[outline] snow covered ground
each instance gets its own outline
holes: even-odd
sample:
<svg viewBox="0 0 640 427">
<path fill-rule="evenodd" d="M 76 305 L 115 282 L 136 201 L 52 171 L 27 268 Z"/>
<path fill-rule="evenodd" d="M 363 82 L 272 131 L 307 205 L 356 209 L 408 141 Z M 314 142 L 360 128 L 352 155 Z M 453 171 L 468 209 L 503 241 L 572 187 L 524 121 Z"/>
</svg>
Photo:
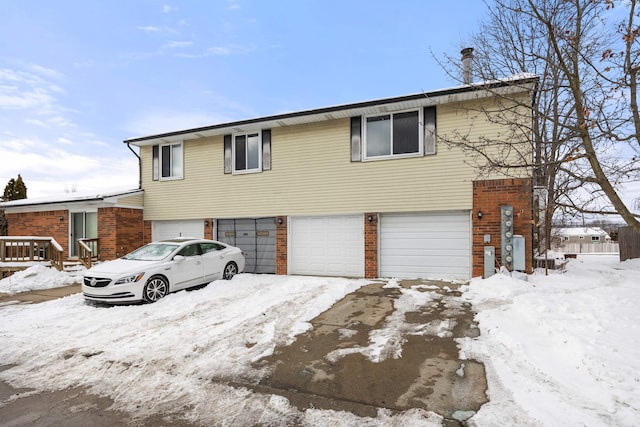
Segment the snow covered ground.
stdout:
<svg viewBox="0 0 640 427">
<path fill-rule="evenodd" d="M 311 426 L 339 425 L 376 426 L 442 425 L 440 416 L 419 409 L 394 415 L 382 410 L 375 419 L 360 418 L 352 414 L 310 409 L 302 413 L 282 397 L 258 393 L 224 384 L 228 381 L 255 383 L 266 373 L 252 362 L 272 353 L 275 347 L 292 342 L 296 336 L 312 327 L 309 321 L 346 295 L 368 282 L 364 280 L 243 274 L 230 281 L 217 281 L 198 291 L 175 293 L 155 304 L 106 308 L 87 306 L 79 294 L 41 304 L 29 305 L 7 305 L 0 307 L 0 362 L 14 367 L 0 372 L 0 379 L 15 385 L 44 391 L 84 385 L 93 393 L 112 397 L 116 409 L 128 410 L 141 416 L 164 411 L 184 414 L 188 419 L 204 424 L 233 425 L 283 425 L 295 422 Z M 473 279 L 461 297 L 473 303 L 482 335 L 459 340 L 461 356 L 485 362 L 490 400 L 468 423 L 479 426 L 512 425 L 544 425 L 633 426 L 640 417 L 640 309 L 640 260 L 622 262 L 595 256 L 570 261 L 564 274 L 532 275 L 523 280 L 500 274 L 486 280 Z M 40 282 L 45 272 L 28 271 L 22 276 L 14 275 L 11 284 L 0 280 L 0 291 L 31 288 L 28 282 Z M 377 342 L 385 337 L 379 331 L 370 337 Z M 48 277 L 50 283 L 60 283 L 60 278 Z M 404 290 L 408 298 L 416 290 Z M 398 339 L 391 331 L 388 339 Z"/>
</svg>

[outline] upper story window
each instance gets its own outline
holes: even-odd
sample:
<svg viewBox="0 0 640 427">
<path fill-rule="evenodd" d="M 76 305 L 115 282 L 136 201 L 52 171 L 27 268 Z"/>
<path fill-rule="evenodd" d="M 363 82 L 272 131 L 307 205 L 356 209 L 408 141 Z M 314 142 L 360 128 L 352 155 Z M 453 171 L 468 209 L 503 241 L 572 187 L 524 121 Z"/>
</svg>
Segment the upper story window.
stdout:
<svg viewBox="0 0 640 427">
<path fill-rule="evenodd" d="M 252 172 L 261 170 L 260 132 L 245 134 L 235 135 L 233 144 L 234 172 Z"/>
<path fill-rule="evenodd" d="M 271 169 L 271 129 L 263 129 L 259 131 L 230 135 L 224 135 L 224 174 L 239 174 L 264 171 Z"/>
<path fill-rule="evenodd" d="M 153 157 L 153 180 L 159 180 L 181 179 L 183 176 L 183 145 L 180 141 L 179 143 L 174 143 L 162 145 L 156 145 L 152 147 Z"/>
<path fill-rule="evenodd" d="M 396 156 L 401 155 L 422 155 L 422 150 L 420 125 L 420 112 L 417 110 L 404 112 L 365 117 L 364 135 L 365 159 Z"/>
<path fill-rule="evenodd" d="M 378 160 L 405 157 L 428 156 L 437 154 L 436 143 L 437 138 L 436 131 L 436 106 L 428 106 L 420 109 L 409 110 L 364 116 L 357 116 L 351 117 L 350 131 L 351 153 L 351 162 L 357 162 L 371 160 Z"/>
<path fill-rule="evenodd" d="M 600 241 L 600 236 L 592 236 L 591 239 L 593 241 Z"/>
</svg>

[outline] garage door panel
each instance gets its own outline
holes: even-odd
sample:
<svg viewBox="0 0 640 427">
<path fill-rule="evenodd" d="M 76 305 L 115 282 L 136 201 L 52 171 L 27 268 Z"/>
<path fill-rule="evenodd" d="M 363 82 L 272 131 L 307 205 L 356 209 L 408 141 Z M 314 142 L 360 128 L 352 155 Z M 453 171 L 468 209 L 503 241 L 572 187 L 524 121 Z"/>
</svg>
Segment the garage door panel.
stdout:
<svg viewBox="0 0 640 427">
<path fill-rule="evenodd" d="M 179 220 L 175 221 L 152 221 L 152 238 L 154 241 L 172 239 L 179 237 L 200 238 L 204 238 L 204 222 L 201 220 Z"/>
<path fill-rule="evenodd" d="M 455 212 L 398 214 L 389 214 L 381 215 L 380 226 L 380 275 L 384 277 L 417 278 L 470 279 L 471 246 L 470 215 L 468 211 L 457 211 Z"/>
<path fill-rule="evenodd" d="M 256 219 L 252 218 L 230 219 L 222 219 L 217 221 L 217 239 L 225 243 L 241 248 L 245 253 L 245 272 L 252 273 L 275 273 L 276 245 L 275 229 L 276 229 L 274 217 Z"/>
<path fill-rule="evenodd" d="M 289 263 L 289 271 L 293 274 L 302 274 L 332 276 L 353 276 L 360 277 L 364 275 L 364 242 L 363 219 L 361 215 L 351 216 L 305 217 L 291 217 L 290 222 Z"/>
</svg>

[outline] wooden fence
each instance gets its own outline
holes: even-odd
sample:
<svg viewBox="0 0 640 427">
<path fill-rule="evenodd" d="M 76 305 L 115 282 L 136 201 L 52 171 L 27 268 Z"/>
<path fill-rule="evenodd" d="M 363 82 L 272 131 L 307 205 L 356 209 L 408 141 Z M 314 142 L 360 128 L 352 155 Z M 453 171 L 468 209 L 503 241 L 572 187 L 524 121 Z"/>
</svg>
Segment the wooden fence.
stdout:
<svg viewBox="0 0 640 427">
<path fill-rule="evenodd" d="M 49 265 L 59 270 L 63 270 L 62 247 L 51 237 L 46 237 L 28 236 L 24 237 L 2 236 L 0 239 L 0 270 L 5 271 L 15 271 L 27 268 L 36 263 L 41 263 Z"/>
<path fill-rule="evenodd" d="M 634 231 L 630 226 L 619 228 L 620 257 L 620 261 L 624 261 L 628 259 L 636 258 L 640 258 L 640 234 Z"/>
<path fill-rule="evenodd" d="M 571 254 L 590 253 L 620 253 L 620 247 L 618 242 L 609 242 L 607 243 L 600 243 L 596 244 L 592 243 L 566 243 L 558 248 L 557 250 L 562 252 Z"/>
</svg>

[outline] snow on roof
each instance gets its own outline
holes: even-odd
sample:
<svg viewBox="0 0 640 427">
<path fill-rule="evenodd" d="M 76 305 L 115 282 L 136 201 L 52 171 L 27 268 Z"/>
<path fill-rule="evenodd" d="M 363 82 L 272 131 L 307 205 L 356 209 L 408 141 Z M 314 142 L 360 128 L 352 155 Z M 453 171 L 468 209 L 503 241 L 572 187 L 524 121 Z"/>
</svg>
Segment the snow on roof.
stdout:
<svg viewBox="0 0 640 427">
<path fill-rule="evenodd" d="M 71 193 L 59 194 L 33 199 L 23 199 L 4 202 L 0 202 L 0 208 L 6 208 L 22 206 L 60 203 L 77 202 L 92 200 L 100 200 L 113 197 L 125 196 L 144 191 L 140 189 L 129 189 L 127 190 L 113 190 L 101 193 L 97 193 L 93 192 L 89 193 Z"/>
<path fill-rule="evenodd" d="M 574 227 L 572 228 L 561 228 L 557 230 L 558 234 L 560 235 L 569 237 L 574 236 L 606 236 L 608 235 L 604 230 L 599 227 Z"/>
</svg>

